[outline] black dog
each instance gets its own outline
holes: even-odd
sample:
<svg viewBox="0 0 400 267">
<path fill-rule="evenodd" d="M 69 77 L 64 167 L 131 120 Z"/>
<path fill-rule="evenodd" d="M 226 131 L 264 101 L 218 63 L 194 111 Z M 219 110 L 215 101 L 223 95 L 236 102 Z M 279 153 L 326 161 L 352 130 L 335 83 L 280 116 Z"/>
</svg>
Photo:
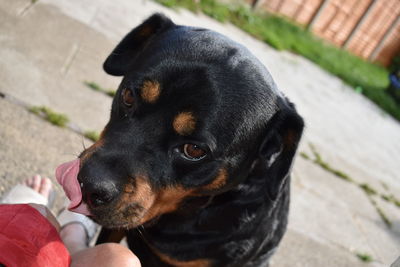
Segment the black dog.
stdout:
<svg viewBox="0 0 400 267">
<path fill-rule="evenodd" d="M 278 90 L 267 70 L 247 49 L 225 37 L 210 30 L 176 25 L 164 15 L 155 14 L 129 33 L 118 45 L 104 63 L 104 69 L 109 74 L 124 77 L 113 101 L 111 117 L 98 142 L 80 155 L 81 167 L 78 178 L 82 185 L 83 199 L 88 205 L 94 219 L 106 229 L 126 229 L 129 246 L 145 266 L 266 266 L 286 230 L 289 201 L 290 170 L 303 127 L 303 120 L 296 112 L 294 107 Z M 114 230 L 103 230 L 100 242 L 113 239 Z"/>
</svg>

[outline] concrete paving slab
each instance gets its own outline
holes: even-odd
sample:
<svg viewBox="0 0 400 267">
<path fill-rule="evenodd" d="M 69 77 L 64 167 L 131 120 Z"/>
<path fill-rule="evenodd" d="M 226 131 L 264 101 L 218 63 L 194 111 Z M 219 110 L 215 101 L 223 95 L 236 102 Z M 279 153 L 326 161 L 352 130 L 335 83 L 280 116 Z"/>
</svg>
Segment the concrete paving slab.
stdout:
<svg viewBox="0 0 400 267">
<path fill-rule="evenodd" d="M 361 262 L 356 256 L 356 252 L 352 253 L 346 250 L 333 246 L 326 245 L 308 237 L 309 236 L 293 230 L 289 230 L 284 237 L 276 253 L 272 258 L 271 263 L 271 267 L 302 267 L 306 266 L 331 267 L 381 267 L 388 266 L 376 261 L 369 263 Z"/>
<path fill-rule="evenodd" d="M 399 208 L 377 196 L 373 197 L 378 206 L 394 225 L 390 228 L 387 227 L 382 218 L 365 193 L 357 186 L 334 176 L 313 163 L 302 158 L 298 158 L 295 165 L 293 175 L 292 200 L 289 227 L 320 242 L 337 246 L 352 252 L 360 252 L 369 254 L 379 262 L 387 264 L 392 262 L 393 257 L 400 254 L 399 248 L 400 236 L 399 227 L 400 215 Z"/>
<path fill-rule="evenodd" d="M 387 266 L 389 266 L 400 254 L 400 238 L 398 233 L 391 231 L 389 231 L 387 226 L 381 220 L 377 221 L 364 220 L 355 215 L 354 219 L 356 220 L 360 230 L 363 232 L 366 239 L 367 244 L 374 250 L 374 254 L 371 254 Z"/>
<path fill-rule="evenodd" d="M 39 174 L 44 175 L 52 179 L 55 184 L 58 195 L 56 208 L 60 207 L 64 195 L 54 179 L 55 168 L 62 163 L 76 158 L 83 148 L 83 142 L 88 146 L 92 143 L 81 136 L 70 131 L 52 125 L 27 111 L 22 107 L 8 101 L 0 97 L 0 120 L 1 124 L 0 131 L 0 197 L 15 184 L 35 174 Z"/>
<path fill-rule="evenodd" d="M 56 1 L 50 0 L 42 0 L 37 4 L 44 5 L 51 5 L 56 6 L 61 12 L 69 17 L 73 18 L 78 21 L 89 25 L 92 21 L 96 15 L 100 6 L 102 6 L 105 1 L 103 0 L 98 0 L 94 1 L 88 0 L 73 1 L 67 0 L 58 0 L 54 3 Z"/>
<path fill-rule="evenodd" d="M 8 17 L 9 23 L 4 26 L 4 38 L 0 38 L 0 44 L 2 48 L 0 52 L 0 91 L 13 96 L 32 105 L 38 106 L 45 105 L 57 112 L 64 113 L 77 125 L 83 130 L 90 130 L 101 131 L 108 120 L 111 103 L 111 98 L 100 93 L 92 91 L 82 84 L 84 80 L 99 81 L 107 85 L 112 83 L 115 88 L 119 81 L 106 75 L 102 70 L 101 66 L 106 54 L 112 49 L 111 43 L 91 29 L 82 25 L 78 22 L 60 14 L 53 6 L 45 5 L 36 5 L 22 19 L 15 17 Z M 100 58 L 98 46 L 103 52 Z M 88 45 L 90 39 L 91 45 Z"/>
<path fill-rule="evenodd" d="M 105 36 L 94 31 L 87 31 L 81 38 L 75 53 L 69 65 L 68 71 L 64 74 L 67 80 L 72 80 L 82 84 L 85 81 L 90 81 L 95 82 L 103 88 L 116 90 L 122 78 L 120 77 L 116 77 L 106 74 L 102 68 L 103 63 L 116 45 L 109 40 Z"/>
<path fill-rule="evenodd" d="M 381 218 L 363 190 L 359 186 L 344 180 L 328 172 L 312 162 L 300 157 L 296 159 L 296 164 L 294 168 L 293 182 L 295 186 L 298 186 L 310 192 L 314 195 L 341 206 L 345 206 L 351 213 L 356 214 L 370 220 L 378 220 Z"/>
<path fill-rule="evenodd" d="M 32 0 L 14 0 L 12 1 L 0 1 L 0 10 L 4 11 L 2 12 L 6 12 L 10 15 L 15 16 L 20 16 L 24 14 L 27 10 L 33 6 Z"/>
<path fill-rule="evenodd" d="M 22 17 L 9 18 L 14 21 L 11 28 L 2 29 L 6 32 L 4 34 L 12 37 L 13 42 L 4 44 L 10 46 L 14 49 L 24 54 L 42 70 L 47 73 L 56 73 L 60 71 L 65 64 L 68 56 L 73 45 L 77 43 L 84 30 L 74 21 L 66 18 L 60 17 L 57 9 L 49 6 L 45 8 L 41 5 L 36 4 Z"/>
<path fill-rule="evenodd" d="M 339 202 L 334 202 L 314 194 L 306 189 L 303 189 L 295 186 L 292 190 L 292 197 L 291 208 L 289 218 L 289 228 L 308 236 L 309 238 L 328 245 L 334 245 L 350 251 L 362 251 L 374 255 L 373 249 L 366 243 L 366 239 L 364 235 L 360 230 L 358 225 L 354 222 L 352 213 L 346 206 Z"/>
<path fill-rule="evenodd" d="M 379 196 L 375 196 L 373 197 L 372 197 L 376 203 L 376 204 L 382 211 L 384 213 L 391 223 L 391 231 L 394 237 L 395 235 L 399 240 L 400 242 L 400 211 L 398 206 L 397 206 L 393 203 L 383 199 Z M 399 253 L 400 251 L 400 246 L 399 248 Z"/>
</svg>

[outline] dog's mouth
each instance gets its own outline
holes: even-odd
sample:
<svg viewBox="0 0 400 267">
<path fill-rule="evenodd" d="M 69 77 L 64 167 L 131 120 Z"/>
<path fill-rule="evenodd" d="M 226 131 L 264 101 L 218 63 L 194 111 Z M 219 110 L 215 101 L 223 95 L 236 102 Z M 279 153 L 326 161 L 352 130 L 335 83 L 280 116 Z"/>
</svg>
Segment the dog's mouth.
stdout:
<svg viewBox="0 0 400 267">
<path fill-rule="evenodd" d="M 56 169 L 56 179 L 63 188 L 70 202 L 68 209 L 74 212 L 83 214 L 90 217 L 98 223 L 108 228 L 131 228 L 136 227 L 146 222 L 149 218 L 149 211 L 154 202 L 155 197 L 147 183 L 141 179 L 137 179 L 136 188 L 134 193 L 131 188 L 126 190 L 117 203 L 110 203 L 110 204 L 97 207 L 90 207 L 83 200 L 81 186 L 78 180 L 78 175 L 80 167 L 80 159 L 75 160 L 62 164 Z"/>
<path fill-rule="evenodd" d="M 81 187 L 77 178 L 79 170 L 80 161 L 81 160 L 78 159 L 62 164 L 56 169 L 56 178 L 58 182 L 63 188 L 66 194 L 70 201 L 68 208 L 71 211 L 79 213 L 90 216 L 91 214 L 88 208 L 87 204 L 82 201 L 82 194 Z"/>
<path fill-rule="evenodd" d="M 63 164 L 56 169 L 56 176 L 57 180 L 63 188 L 70 201 L 68 208 L 71 211 L 89 216 L 98 223 L 108 228 L 133 228 L 143 224 L 151 223 L 164 214 L 177 211 L 180 207 L 184 200 L 201 196 L 196 189 L 187 189 L 179 185 L 167 187 L 162 189 L 154 190 L 149 182 L 149 178 L 145 175 L 137 175 L 131 182 L 126 184 L 121 193 L 117 198 L 109 203 L 97 206 L 85 203 L 82 194 L 82 190 L 78 178 L 78 174 L 80 170 L 80 158 Z M 209 188 L 208 184 L 205 189 Z"/>
</svg>

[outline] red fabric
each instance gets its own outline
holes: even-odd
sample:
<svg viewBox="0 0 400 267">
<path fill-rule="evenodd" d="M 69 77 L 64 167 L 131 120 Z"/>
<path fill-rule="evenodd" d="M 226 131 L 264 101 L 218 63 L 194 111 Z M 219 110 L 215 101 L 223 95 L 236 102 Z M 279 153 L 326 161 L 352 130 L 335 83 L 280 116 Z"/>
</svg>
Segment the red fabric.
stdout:
<svg viewBox="0 0 400 267">
<path fill-rule="evenodd" d="M 48 267 L 52 266 L 62 267 L 70 265 L 71 259 L 69 254 L 54 226 L 34 208 L 26 204 L 5 204 L 0 206 L 0 262 L 8 267 L 18 267 L 22 266 L 33 267 Z"/>
</svg>

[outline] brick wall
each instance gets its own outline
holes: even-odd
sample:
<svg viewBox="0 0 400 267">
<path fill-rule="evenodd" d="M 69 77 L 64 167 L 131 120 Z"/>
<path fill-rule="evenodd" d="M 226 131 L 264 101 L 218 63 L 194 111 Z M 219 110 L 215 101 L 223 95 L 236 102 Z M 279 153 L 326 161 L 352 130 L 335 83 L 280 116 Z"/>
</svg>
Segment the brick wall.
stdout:
<svg viewBox="0 0 400 267">
<path fill-rule="evenodd" d="M 400 0 L 258 0 L 258 6 L 271 12 L 280 14 L 288 17 L 296 21 L 301 24 L 309 25 L 311 30 L 317 35 L 327 40 L 340 47 L 347 49 L 351 52 L 366 59 L 379 62 L 384 65 L 390 64 L 392 58 L 400 52 Z"/>
</svg>

